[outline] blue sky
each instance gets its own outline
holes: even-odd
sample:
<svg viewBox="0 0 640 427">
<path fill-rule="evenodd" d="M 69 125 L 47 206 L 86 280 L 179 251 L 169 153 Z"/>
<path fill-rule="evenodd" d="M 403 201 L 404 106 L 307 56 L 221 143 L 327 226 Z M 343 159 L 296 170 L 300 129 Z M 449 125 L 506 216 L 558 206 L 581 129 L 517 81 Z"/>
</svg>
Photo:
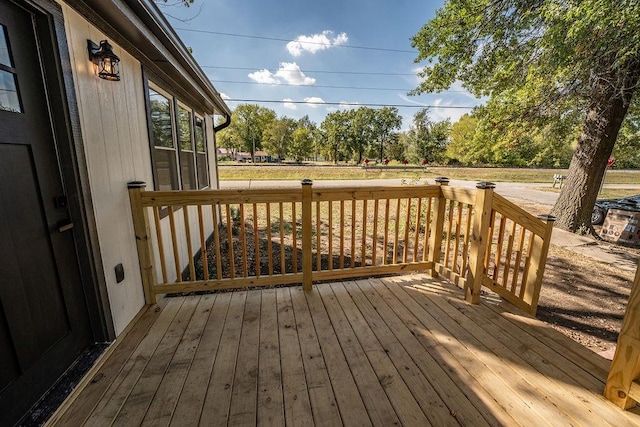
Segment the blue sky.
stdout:
<svg viewBox="0 0 640 427">
<path fill-rule="evenodd" d="M 429 113 L 434 120 L 449 118 L 454 122 L 469 109 L 443 108 L 447 106 L 473 106 L 481 103 L 457 84 L 447 92 L 408 97 L 407 92 L 415 87 L 418 81 L 416 74 L 419 64 L 414 63 L 415 53 L 411 47 L 410 38 L 433 16 L 442 1 L 406 0 L 369 1 L 339 0 L 314 1 L 196 0 L 190 8 L 179 6 L 161 8 L 186 45 L 193 49 L 193 55 L 219 91 L 228 99 L 270 100 L 276 103 L 256 103 L 275 110 L 278 115 L 298 118 L 307 115 L 319 125 L 327 113 L 348 106 L 321 104 L 338 103 L 432 106 Z M 398 109 L 403 117 L 403 129 L 408 129 L 413 115 L 419 109 L 402 107 Z M 263 37 L 257 38 L 234 36 L 230 34 Z M 232 110 L 238 103 L 227 101 Z M 303 103 L 293 105 L 289 100 Z"/>
</svg>

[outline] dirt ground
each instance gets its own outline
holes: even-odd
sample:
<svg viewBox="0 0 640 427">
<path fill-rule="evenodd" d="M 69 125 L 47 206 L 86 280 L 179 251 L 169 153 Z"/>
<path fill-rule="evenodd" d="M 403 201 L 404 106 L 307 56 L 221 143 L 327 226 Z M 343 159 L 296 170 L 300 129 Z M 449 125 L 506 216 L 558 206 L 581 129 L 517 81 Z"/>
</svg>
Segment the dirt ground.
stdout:
<svg viewBox="0 0 640 427">
<path fill-rule="evenodd" d="M 612 265 L 552 245 L 549 252 L 540 297 L 537 317 L 571 338 L 598 353 L 610 350 L 615 347 L 633 281 L 634 272 L 622 270 Z M 529 211 L 538 214 L 545 213 L 548 208 L 538 205 L 524 203 L 523 207 Z M 619 246 L 615 249 L 637 256 L 640 250 Z"/>
</svg>

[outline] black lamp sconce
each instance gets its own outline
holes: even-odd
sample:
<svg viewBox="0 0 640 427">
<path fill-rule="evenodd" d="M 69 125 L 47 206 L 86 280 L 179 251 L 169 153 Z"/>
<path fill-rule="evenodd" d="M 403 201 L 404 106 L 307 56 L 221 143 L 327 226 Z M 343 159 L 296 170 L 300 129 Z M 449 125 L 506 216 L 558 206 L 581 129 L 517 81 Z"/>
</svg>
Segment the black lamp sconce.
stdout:
<svg viewBox="0 0 640 427">
<path fill-rule="evenodd" d="M 87 40 L 90 61 L 97 65 L 98 69 L 98 76 L 103 79 L 111 81 L 119 81 L 120 79 L 119 66 L 120 58 L 113 53 L 112 47 L 107 40 L 102 40 L 99 45 L 99 46 L 90 40 Z"/>
</svg>

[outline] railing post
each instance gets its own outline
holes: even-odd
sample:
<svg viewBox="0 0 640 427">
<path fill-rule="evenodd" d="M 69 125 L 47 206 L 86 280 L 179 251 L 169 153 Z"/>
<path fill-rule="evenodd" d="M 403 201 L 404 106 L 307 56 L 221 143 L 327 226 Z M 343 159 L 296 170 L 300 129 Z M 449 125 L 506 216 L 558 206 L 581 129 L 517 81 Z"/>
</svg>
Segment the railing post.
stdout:
<svg viewBox="0 0 640 427">
<path fill-rule="evenodd" d="M 309 292 L 312 288 L 312 260 L 313 256 L 312 249 L 312 180 L 308 179 L 303 179 L 302 182 L 302 261 L 303 289 Z"/>
<path fill-rule="evenodd" d="M 531 307 L 529 311 L 530 315 L 535 315 L 539 298 L 541 286 L 547 258 L 555 217 L 551 215 L 541 215 L 537 218 L 546 222 L 546 228 L 543 236 L 535 236 L 530 252 L 531 256 L 525 288 L 525 292 L 523 296 L 523 301 Z"/>
<path fill-rule="evenodd" d="M 153 264 L 151 240 L 149 239 L 150 233 L 149 220 L 147 211 L 143 208 L 141 194 L 146 186 L 146 183 L 141 181 L 134 181 L 127 184 L 129 195 L 135 236 L 142 282 L 146 304 L 155 304 L 157 301 L 154 287 L 157 283 L 156 273 Z"/>
<path fill-rule="evenodd" d="M 638 382 L 640 375 L 640 263 L 639 263 L 620 332 L 615 353 L 608 376 L 604 392 L 605 397 L 623 409 L 631 409 L 640 399 L 640 386 Z"/>
<path fill-rule="evenodd" d="M 491 243 L 488 234 L 490 225 L 493 199 L 493 192 L 495 184 L 488 182 L 479 182 L 476 186 L 476 198 L 474 206 L 475 211 L 473 219 L 472 232 L 470 239 L 470 244 L 469 261 L 465 287 L 465 298 L 467 302 L 475 304 L 479 303 L 484 273 L 485 258 L 487 251 L 487 245 Z"/>
<path fill-rule="evenodd" d="M 431 230 L 429 246 L 429 261 L 433 263 L 433 266 L 431 272 L 432 277 L 438 277 L 438 273 L 436 269 L 436 264 L 440 262 L 441 258 L 441 249 L 443 237 L 444 221 L 446 200 L 441 190 L 439 196 L 435 201 L 434 208 L 435 215 L 433 228 Z M 449 185 L 449 179 L 445 177 L 437 177 L 434 181 L 441 187 Z"/>
</svg>

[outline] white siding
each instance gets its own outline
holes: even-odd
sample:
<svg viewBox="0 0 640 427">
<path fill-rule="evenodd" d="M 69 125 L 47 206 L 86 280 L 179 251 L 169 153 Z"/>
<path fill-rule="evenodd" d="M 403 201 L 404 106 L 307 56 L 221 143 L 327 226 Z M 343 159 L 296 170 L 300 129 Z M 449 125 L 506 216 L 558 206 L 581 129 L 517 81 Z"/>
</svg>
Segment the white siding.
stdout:
<svg viewBox="0 0 640 427">
<path fill-rule="evenodd" d="M 152 172 L 145 111 L 143 83 L 140 63 L 110 40 L 115 52 L 121 59 L 120 65 L 121 81 L 117 82 L 102 80 L 96 76 L 94 65 L 88 59 L 87 38 L 97 43 L 107 37 L 90 24 L 72 9 L 62 4 L 79 111 L 81 128 L 87 161 L 87 165 L 107 288 L 116 334 L 120 334 L 144 304 L 144 298 L 141 281 L 126 182 L 137 180 L 146 181 L 152 187 Z M 114 268 L 118 263 L 123 263 L 125 274 L 124 282 L 116 283 Z"/>
</svg>

